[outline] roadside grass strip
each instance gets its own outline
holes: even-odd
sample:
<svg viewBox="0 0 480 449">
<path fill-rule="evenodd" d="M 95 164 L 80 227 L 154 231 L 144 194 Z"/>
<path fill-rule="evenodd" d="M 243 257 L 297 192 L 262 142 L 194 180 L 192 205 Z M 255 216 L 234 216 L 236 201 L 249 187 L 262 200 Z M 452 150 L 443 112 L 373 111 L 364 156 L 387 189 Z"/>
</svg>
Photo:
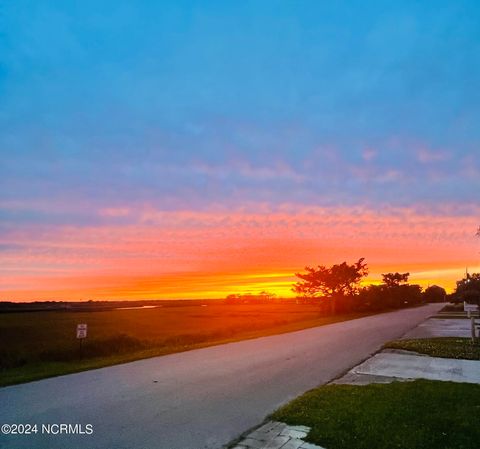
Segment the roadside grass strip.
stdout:
<svg viewBox="0 0 480 449">
<path fill-rule="evenodd" d="M 306 441 L 330 449 L 392 449 L 478 449 L 480 445 L 480 385 L 426 380 L 416 380 L 411 382 L 394 382 L 390 384 L 372 384 L 364 386 L 340 385 L 326 385 L 310 391 L 281 408 L 272 415 L 271 419 L 291 425 L 309 426 L 311 430 L 306 437 Z"/>
<path fill-rule="evenodd" d="M 385 343 L 384 348 L 407 350 L 435 357 L 474 360 L 480 360 L 480 344 L 471 342 L 470 338 L 450 337 L 440 337 L 436 338 L 416 339 L 396 340 Z"/>
</svg>

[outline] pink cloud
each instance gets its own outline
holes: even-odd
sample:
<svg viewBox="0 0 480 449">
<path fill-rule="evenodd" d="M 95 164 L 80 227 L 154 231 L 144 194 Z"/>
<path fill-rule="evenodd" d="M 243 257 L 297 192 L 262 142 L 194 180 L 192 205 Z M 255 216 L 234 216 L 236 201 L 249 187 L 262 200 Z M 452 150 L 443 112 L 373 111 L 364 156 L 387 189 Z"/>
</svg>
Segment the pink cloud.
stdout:
<svg viewBox="0 0 480 449">
<path fill-rule="evenodd" d="M 124 217 L 129 215 L 130 213 L 130 209 L 126 207 L 121 207 L 119 208 L 106 208 L 102 209 L 99 211 L 99 215 L 105 217 Z"/>
<path fill-rule="evenodd" d="M 237 274 L 280 272 L 286 276 L 308 264 L 326 264 L 366 257 L 373 273 L 385 270 L 426 271 L 439 270 L 460 270 L 466 265 L 474 265 L 476 256 L 474 232 L 477 227 L 480 208 L 463 209 L 454 205 L 442 207 L 434 213 L 418 207 L 402 208 L 385 208 L 380 211 L 364 207 L 345 208 L 333 207 L 303 207 L 286 204 L 276 209 L 245 207 L 240 210 L 219 209 L 204 212 L 125 208 L 138 220 L 135 224 L 98 225 L 85 227 L 65 226 L 20 226 L 10 231 L 0 239 L 0 244 L 11 245 L 1 252 L 0 261 L 4 268 L 1 298 L 29 287 L 41 295 L 58 285 L 94 292 L 95 288 L 113 289 L 115 282 L 122 285 L 129 279 L 161 278 L 180 272 L 184 278 L 178 289 L 189 296 L 189 275 L 194 279 L 200 273 L 208 275 L 213 289 L 216 275 L 219 280 Z"/>
<path fill-rule="evenodd" d="M 374 149 L 368 148 L 362 152 L 362 157 L 365 161 L 369 161 L 374 159 L 376 157 L 377 153 Z"/>
<path fill-rule="evenodd" d="M 417 152 L 417 158 L 420 162 L 424 163 L 428 163 L 444 161 L 448 160 L 450 157 L 450 153 L 443 151 L 435 151 L 424 148 L 420 148 Z"/>
</svg>

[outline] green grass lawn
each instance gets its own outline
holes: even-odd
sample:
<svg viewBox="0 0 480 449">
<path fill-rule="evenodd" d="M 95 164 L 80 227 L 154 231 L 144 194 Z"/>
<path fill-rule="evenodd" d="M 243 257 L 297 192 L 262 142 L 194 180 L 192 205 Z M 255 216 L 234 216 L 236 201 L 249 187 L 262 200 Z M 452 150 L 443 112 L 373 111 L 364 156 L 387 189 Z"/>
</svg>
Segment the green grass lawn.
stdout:
<svg viewBox="0 0 480 449">
<path fill-rule="evenodd" d="M 257 305 L 250 304 L 232 305 L 210 303 L 206 306 L 199 302 L 194 304 L 173 306 L 144 310 L 119 310 L 87 312 L 69 312 L 65 311 L 10 313 L 0 314 L 0 386 L 24 382 L 101 367 L 218 344 L 292 331 L 353 319 L 368 315 L 367 313 L 355 313 L 325 317 L 318 306 L 294 303 Z M 83 356 L 80 360 L 79 343 L 74 336 L 77 323 L 88 323 L 88 336 L 83 345 Z"/>
<path fill-rule="evenodd" d="M 474 360 L 480 360 L 480 343 L 473 344 L 469 338 L 449 337 L 438 337 L 440 338 L 418 339 L 397 340 L 389 342 L 384 345 L 385 348 L 400 349 L 412 351 L 431 356 L 437 357 Z"/>
<path fill-rule="evenodd" d="M 336 385 L 323 386 L 311 391 L 296 399 L 273 414 L 272 419 L 294 425 L 306 425 L 312 429 L 306 439 L 309 442 L 331 449 L 480 449 L 480 385 L 435 381 L 417 380 L 412 382 L 395 382 L 391 384 L 371 384 L 366 386 Z"/>
</svg>

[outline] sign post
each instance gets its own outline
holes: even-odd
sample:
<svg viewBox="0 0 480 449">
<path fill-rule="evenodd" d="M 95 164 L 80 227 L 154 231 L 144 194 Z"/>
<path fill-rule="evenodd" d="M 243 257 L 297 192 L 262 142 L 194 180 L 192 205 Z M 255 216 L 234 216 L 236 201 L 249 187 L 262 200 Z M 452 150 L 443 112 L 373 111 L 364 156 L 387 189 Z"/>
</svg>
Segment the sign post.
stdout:
<svg viewBox="0 0 480 449">
<path fill-rule="evenodd" d="M 475 304 L 470 304 L 464 301 L 464 309 L 467 313 L 468 318 L 470 318 L 471 322 L 471 333 L 472 343 L 475 343 L 476 335 L 475 317 L 472 314 L 472 312 L 476 312 L 479 310 L 479 306 Z"/>
<path fill-rule="evenodd" d="M 79 341 L 80 355 L 80 359 L 82 359 L 82 346 L 83 338 L 84 340 L 87 336 L 87 331 L 88 327 L 87 324 L 77 324 L 76 332 L 76 336 Z"/>
<path fill-rule="evenodd" d="M 464 311 L 467 312 L 468 317 L 470 318 L 471 316 L 471 312 L 475 312 L 479 310 L 479 309 L 478 305 L 474 304 L 470 304 L 464 301 Z"/>
</svg>

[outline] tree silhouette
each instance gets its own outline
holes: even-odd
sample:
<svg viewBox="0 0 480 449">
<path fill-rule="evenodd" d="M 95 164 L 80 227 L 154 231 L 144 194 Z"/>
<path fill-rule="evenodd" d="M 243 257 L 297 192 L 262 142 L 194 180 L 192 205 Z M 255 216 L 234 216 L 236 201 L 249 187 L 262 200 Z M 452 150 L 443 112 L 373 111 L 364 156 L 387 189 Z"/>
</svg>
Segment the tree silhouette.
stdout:
<svg viewBox="0 0 480 449">
<path fill-rule="evenodd" d="M 471 274 L 467 273 L 465 278 L 457 282 L 456 291 L 455 289 L 454 295 L 458 300 L 463 301 L 469 304 L 476 304 L 480 310 L 480 273 L 475 273 Z M 475 324 L 475 317 L 471 315 L 472 323 L 472 341 L 478 340 L 476 339 Z"/>
<path fill-rule="evenodd" d="M 425 302 L 444 302 L 447 294 L 445 289 L 437 285 L 434 285 L 427 287 L 423 293 Z"/>
<path fill-rule="evenodd" d="M 346 262 L 328 267 L 320 265 L 316 268 L 312 267 L 305 267 L 306 273 L 298 273 L 294 274 L 301 280 L 293 286 L 292 290 L 300 296 L 308 298 L 323 297 L 331 300 L 332 312 L 335 313 L 335 305 L 338 298 L 354 294 L 357 292 L 359 283 L 368 273 L 367 265 L 364 261 L 363 257 L 355 263 L 351 265 Z"/>
<path fill-rule="evenodd" d="M 462 301 L 466 301 L 467 303 L 476 304 L 480 306 L 480 273 L 475 273 L 471 274 L 467 273 L 466 277 L 456 283 L 456 289 L 454 293 L 455 296 Z"/>
<path fill-rule="evenodd" d="M 382 274 L 383 282 L 386 286 L 391 288 L 393 287 L 397 287 L 403 283 L 407 283 L 409 278 L 410 272 L 402 273 L 394 272 L 396 273 L 390 273 Z"/>
</svg>

